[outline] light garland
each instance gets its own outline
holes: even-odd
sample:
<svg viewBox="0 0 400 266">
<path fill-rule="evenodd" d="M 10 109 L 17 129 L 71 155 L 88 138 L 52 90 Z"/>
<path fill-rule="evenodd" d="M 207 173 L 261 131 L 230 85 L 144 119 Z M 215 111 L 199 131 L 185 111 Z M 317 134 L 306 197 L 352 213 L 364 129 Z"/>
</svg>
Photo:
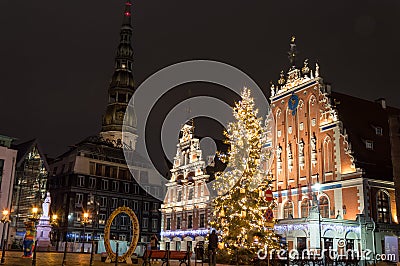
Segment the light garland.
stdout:
<svg viewBox="0 0 400 266">
<path fill-rule="evenodd" d="M 169 231 L 165 231 L 161 232 L 161 236 L 164 237 L 172 237 L 195 236 L 205 236 L 209 234 L 210 230 L 206 229 L 199 229 L 197 230 L 187 230 Z"/>
</svg>

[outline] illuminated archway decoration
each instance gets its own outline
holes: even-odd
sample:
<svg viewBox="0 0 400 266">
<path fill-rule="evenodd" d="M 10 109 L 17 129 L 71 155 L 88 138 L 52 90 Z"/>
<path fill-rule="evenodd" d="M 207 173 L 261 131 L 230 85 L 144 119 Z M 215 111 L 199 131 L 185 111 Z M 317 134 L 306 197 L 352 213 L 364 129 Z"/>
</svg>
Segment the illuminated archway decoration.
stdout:
<svg viewBox="0 0 400 266">
<path fill-rule="evenodd" d="M 104 243 L 106 251 L 108 256 L 107 260 L 116 261 L 116 253 L 112 251 L 110 243 L 110 230 L 112 222 L 119 214 L 123 213 L 127 214 L 132 222 L 132 239 L 131 244 L 127 252 L 121 255 L 118 255 L 118 262 L 126 262 L 131 265 L 131 257 L 135 250 L 139 239 L 139 223 L 137 217 L 132 209 L 125 207 L 120 207 L 113 211 L 110 216 L 107 220 L 104 231 Z"/>
</svg>

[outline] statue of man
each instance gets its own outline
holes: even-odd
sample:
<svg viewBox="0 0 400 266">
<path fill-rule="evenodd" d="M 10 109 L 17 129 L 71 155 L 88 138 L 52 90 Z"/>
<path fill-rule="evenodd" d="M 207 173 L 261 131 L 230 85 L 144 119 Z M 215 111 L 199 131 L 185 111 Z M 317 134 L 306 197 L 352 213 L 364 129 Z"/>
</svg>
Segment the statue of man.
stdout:
<svg viewBox="0 0 400 266">
<path fill-rule="evenodd" d="M 50 217 L 49 214 L 51 201 L 50 192 L 47 192 L 47 195 L 42 205 L 43 214 L 42 215 L 43 218 L 48 218 Z"/>
</svg>

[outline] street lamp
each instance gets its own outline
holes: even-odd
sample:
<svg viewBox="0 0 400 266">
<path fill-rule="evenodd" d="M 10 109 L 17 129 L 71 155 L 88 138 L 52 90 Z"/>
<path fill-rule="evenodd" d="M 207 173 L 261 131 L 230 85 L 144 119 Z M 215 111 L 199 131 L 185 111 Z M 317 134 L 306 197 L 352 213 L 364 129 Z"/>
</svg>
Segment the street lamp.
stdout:
<svg viewBox="0 0 400 266">
<path fill-rule="evenodd" d="M 33 207 L 32 210 L 32 217 L 29 219 L 34 222 L 35 232 L 37 229 L 37 222 L 39 219 L 39 215 L 38 213 L 39 209 L 37 207 Z M 34 244 L 34 248 L 32 260 L 32 266 L 36 266 L 36 261 L 37 243 L 37 237 L 35 236 Z"/>
<path fill-rule="evenodd" d="M 55 227 L 58 227 L 58 216 L 57 214 L 53 214 L 52 217 L 51 225 Z M 56 247 L 56 251 L 58 251 L 58 230 L 55 229 L 53 232 L 53 241 L 55 237 Z"/>
<path fill-rule="evenodd" d="M 6 238 L 5 236 L 6 230 L 5 232 L 6 225 L 9 221 L 10 223 L 9 216 L 9 211 L 6 209 L 5 208 L 2 212 L 2 216 L 3 215 L 1 219 L 1 223 L 3 223 L 2 238 L 1 242 L 2 244 L 2 254 L 0 262 L 2 264 L 6 263 L 5 262 L 5 246 L 7 245 L 7 241 L 8 235 Z"/>
<path fill-rule="evenodd" d="M 89 222 L 89 214 L 88 212 L 84 212 L 83 216 L 83 220 L 82 223 L 84 228 L 83 235 L 84 235 L 83 242 L 81 250 L 81 252 L 84 252 L 84 247 L 86 235 L 86 224 L 90 223 Z"/>
</svg>

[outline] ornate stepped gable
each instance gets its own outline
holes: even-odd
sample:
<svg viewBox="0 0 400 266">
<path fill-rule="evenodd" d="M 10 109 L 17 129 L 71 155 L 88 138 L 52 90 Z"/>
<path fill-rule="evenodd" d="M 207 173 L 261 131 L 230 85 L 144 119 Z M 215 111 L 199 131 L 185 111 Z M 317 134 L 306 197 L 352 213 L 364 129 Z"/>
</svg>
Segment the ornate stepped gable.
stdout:
<svg viewBox="0 0 400 266">
<path fill-rule="evenodd" d="M 186 241 L 193 242 L 193 244 L 208 233 L 207 226 L 210 204 L 210 196 L 206 183 L 209 179 L 209 175 L 206 172 L 206 164 L 202 157 L 202 153 L 199 139 L 194 137 L 194 127 L 192 123 L 184 124 L 180 133 L 179 143 L 177 145 L 177 151 L 171 171 L 172 176 L 167 185 L 167 191 L 162 208 L 163 219 L 164 223 L 162 226 L 163 248 L 166 243 Z M 177 248 L 177 245 L 170 245 L 172 249 Z M 182 249 L 188 246 L 182 243 Z"/>
</svg>

